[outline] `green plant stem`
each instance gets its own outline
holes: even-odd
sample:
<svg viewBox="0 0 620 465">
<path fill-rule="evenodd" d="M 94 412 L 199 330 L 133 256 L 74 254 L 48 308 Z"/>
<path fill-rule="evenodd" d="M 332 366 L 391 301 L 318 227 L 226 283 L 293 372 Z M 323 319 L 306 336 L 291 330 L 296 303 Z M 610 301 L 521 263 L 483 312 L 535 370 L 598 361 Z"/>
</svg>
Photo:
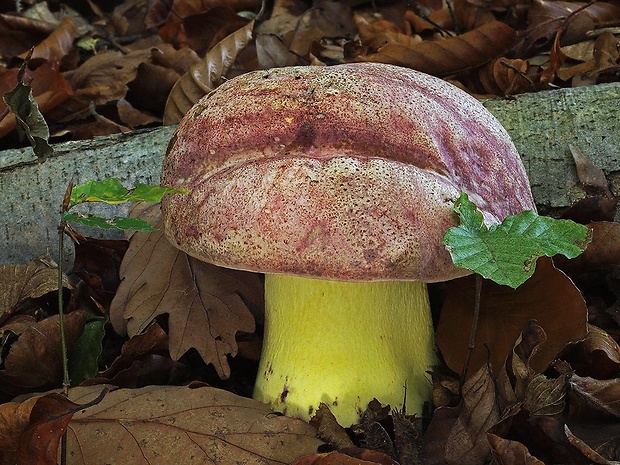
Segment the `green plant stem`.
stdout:
<svg viewBox="0 0 620 465">
<path fill-rule="evenodd" d="M 482 278 L 479 274 L 475 274 L 475 297 L 473 317 L 470 331 L 470 335 L 466 360 L 461 375 L 461 388 L 465 382 L 471 355 L 475 346 L 475 341 L 480 310 L 481 293 L 482 285 Z"/>
<path fill-rule="evenodd" d="M 70 384 L 68 368 L 68 363 L 66 339 L 64 320 L 63 284 L 63 273 L 62 266 L 64 251 L 64 236 L 65 222 L 62 220 L 58 228 L 59 236 L 58 270 L 58 309 L 60 330 L 61 352 L 63 367 L 63 393 L 67 397 Z"/>
<path fill-rule="evenodd" d="M 66 224 L 62 219 L 58 227 L 59 238 L 58 259 L 57 268 L 58 266 L 58 308 L 61 346 L 61 352 L 63 368 L 63 396 L 68 397 L 70 384 L 68 368 L 68 361 L 64 317 L 63 286 L 63 270 L 62 266 L 64 253 L 64 232 Z M 66 465 L 67 461 L 67 436 L 65 431 L 61 439 L 60 452 L 60 465 Z"/>
</svg>

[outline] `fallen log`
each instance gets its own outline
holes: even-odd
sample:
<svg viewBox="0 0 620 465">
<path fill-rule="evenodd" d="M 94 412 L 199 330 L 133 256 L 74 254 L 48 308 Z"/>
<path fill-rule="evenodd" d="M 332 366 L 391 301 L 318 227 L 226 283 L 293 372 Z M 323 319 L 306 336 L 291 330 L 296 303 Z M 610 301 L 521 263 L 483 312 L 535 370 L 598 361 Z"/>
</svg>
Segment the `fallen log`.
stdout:
<svg viewBox="0 0 620 465">
<path fill-rule="evenodd" d="M 158 183 L 162 160 L 174 127 L 169 126 L 97 138 L 92 140 L 60 143 L 54 146 L 55 154 L 39 165 L 30 148 L 0 151 L 0 223 L 3 238 L 0 253 L 0 263 L 24 263 L 36 257 L 47 254 L 56 255 L 57 229 L 60 205 L 68 182 L 73 178 L 76 183 L 113 176 L 119 178 L 128 186 L 136 182 Z M 517 96 L 513 98 L 488 100 L 484 104 L 504 125 L 512 137 L 523 159 L 540 213 L 552 214 L 570 205 L 585 194 L 578 179 L 569 144 L 578 147 L 593 164 L 604 171 L 613 194 L 620 198 L 620 82 L 581 88 L 555 90 Z M 89 211 L 107 216 L 127 215 L 128 206 L 108 206 L 98 205 Z M 120 237 L 119 231 L 90 231 L 97 236 Z"/>
</svg>

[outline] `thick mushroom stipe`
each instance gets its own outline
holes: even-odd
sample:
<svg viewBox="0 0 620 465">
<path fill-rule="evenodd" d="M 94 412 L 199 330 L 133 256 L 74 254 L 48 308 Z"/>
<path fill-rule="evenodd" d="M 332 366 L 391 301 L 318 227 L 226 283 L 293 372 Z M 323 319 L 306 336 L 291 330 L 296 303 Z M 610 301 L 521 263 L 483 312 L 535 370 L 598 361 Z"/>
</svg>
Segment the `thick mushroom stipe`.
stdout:
<svg viewBox="0 0 620 465">
<path fill-rule="evenodd" d="M 326 403 L 342 425 L 348 426 L 356 422 L 369 403 L 376 397 L 383 403 L 403 409 L 408 413 L 422 412 L 424 403 L 429 399 L 432 385 L 425 369 L 436 364 L 433 327 L 425 282 L 376 282 L 364 283 L 320 280 L 273 274 L 266 276 L 266 300 L 271 302 L 265 334 L 263 352 L 270 355 L 261 359 L 254 395 L 255 399 L 271 404 L 272 408 L 290 416 L 309 418 L 321 402 Z M 294 339 L 279 337 L 281 333 L 294 335 Z M 390 309 L 384 315 L 379 309 Z"/>
<path fill-rule="evenodd" d="M 294 67 L 252 72 L 230 80 L 200 100 L 184 118 L 169 145 L 162 173 L 162 184 L 191 190 L 188 195 L 167 196 L 162 203 L 165 230 L 172 243 L 192 256 L 220 266 L 266 273 L 266 336 L 254 396 L 289 414 L 308 418 L 321 401 L 328 403 L 341 423 L 349 426 L 373 397 L 398 409 L 406 405 L 408 413 L 420 413 L 430 386 L 427 373 L 435 362 L 432 321 L 424 282 L 445 281 L 468 273 L 455 267 L 440 240 L 448 228 L 457 224 L 452 205 L 463 190 L 483 213 L 486 224 L 498 223 L 509 215 L 535 208 L 524 167 L 505 129 L 477 100 L 444 81 L 415 71 L 384 64 L 358 63 L 329 67 Z"/>
</svg>

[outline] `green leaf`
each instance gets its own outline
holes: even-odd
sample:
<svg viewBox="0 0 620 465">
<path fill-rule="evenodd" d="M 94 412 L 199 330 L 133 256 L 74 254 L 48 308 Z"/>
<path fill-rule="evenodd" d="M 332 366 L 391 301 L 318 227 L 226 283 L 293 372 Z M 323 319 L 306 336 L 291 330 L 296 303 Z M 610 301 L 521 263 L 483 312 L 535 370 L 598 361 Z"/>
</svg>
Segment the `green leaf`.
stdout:
<svg viewBox="0 0 620 465">
<path fill-rule="evenodd" d="M 98 359 L 102 352 L 103 348 L 102 343 L 105 333 L 106 320 L 96 320 L 86 323 L 83 332 L 71 348 L 71 355 L 69 361 L 69 368 L 70 378 L 73 385 L 77 385 L 87 379 L 94 377 L 98 371 Z"/>
<path fill-rule="evenodd" d="M 458 227 L 450 228 L 445 234 L 442 241 L 450 253 L 454 264 L 460 267 L 469 269 L 499 284 L 506 285 L 516 288 L 528 279 L 534 273 L 537 257 L 563 254 L 568 258 L 574 258 L 585 250 L 591 236 L 589 228 L 568 220 L 558 220 L 538 215 L 532 211 L 526 211 L 508 217 L 500 224 L 488 227 L 484 224 L 482 214 L 464 192 L 455 203 L 454 210 L 459 216 L 461 223 Z"/>
<path fill-rule="evenodd" d="M 102 202 L 110 204 L 116 204 L 125 202 L 130 191 L 122 185 L 119 179 L 115 178 L 108 178 L 101 181 L 96 181 L 90 180 L 85 183 L 74 186 L 71 195 L 71 204 L 75 205 L 84 202 Z"/>
<path fill-rule="evenodd" d="M 69 223 L 75 223 L 87 226 L 105 229 L 112 229 L 127 230 L 132 229 L 138 231 L 155 231 L 156 229 L 147 222 L 139 218 L 129 218 L 123 217 L 105 218 L 90 214 L 86 215 L 79 213 L 72 213 L 64 212 L 62 215 L 63 220 Z"/>
<path fill-rule="evenodd" d="M 126 189 L 117 178 L 108 178 L 101 181 L 96 181 L 90 180 L 85 183 L 74 186 L 71 195 L 71 206 L 86 202 L 103 202 L 109 204 L 118 204 L 126 202 L 144 201 L 152 203 L 156 203 L 160 201 L 164 195 L 177 193 L 184 194 L 188 192 L 186 189 L 177 189 L 152 185 L 137 183 L 134 189 Z"/>
</svg>

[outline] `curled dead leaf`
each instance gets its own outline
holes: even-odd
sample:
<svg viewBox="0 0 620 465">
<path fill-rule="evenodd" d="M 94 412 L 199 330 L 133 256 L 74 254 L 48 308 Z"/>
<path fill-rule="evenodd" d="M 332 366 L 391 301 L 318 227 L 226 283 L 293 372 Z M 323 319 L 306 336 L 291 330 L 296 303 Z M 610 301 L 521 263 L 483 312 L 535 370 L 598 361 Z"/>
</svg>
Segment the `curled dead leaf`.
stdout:
<svg viewBox="0 0 620 465">
<path fill-rule="evenodd" d="M 62 21 L 52 33 L 35 47 L 31 58 L 32 60 L 41 59 L 48 61 L 57 68 L 61 60 L 68 54 L 71 49 L 78 32 L 77 27 L 70 16 L 65 16 Z M 23 53 L 20 58 L 24 58 L 27 54 Z"/>
<path fill-rule="evenodd" d="M 504 23 L 495 21 L 484 25 L 456 37 L 450 37 L 434 41 L 424 41 L 409 47 L 396 43 L 388 43 L 380 48 L 376 53 L 358 58 L 364 61 L 380 62 L 403 66 L 437 76 L 444 76 L 479 66 L 505 53 L 516 41 L 516 31 Z"/>
<path fill-rule="evenodd" d="M 62 369 L 63 363 L 60 348 L 60 336 L 58 315 L 54 315 L 28 327 L 11 346 L 9 352 L 4 361 L 4 370 L 0 371 L 0 379 L 7 389 L 12 386 L 13 390 L 45 387 L 55 385 L 59 385 L 62 379 Z M 64 319 L 67 344 L 69 349 L 82 333 L 86 320 L 86 312 L 79 310 L 67 314 Z"/>
<path fill-rule="evenodd" d="M 173 87 L 168 97 L 165 108 L 163 120 L 165 124 L 171 124 L 178 123 L 186 112 L 201 98 L 220 84 L 239 54 L 246 46 L 252 38 L 254 24 L 252 20 L 241 28 L 224 38 L 209 51 L 203 59 L 193 64 L 188 72 L 179 79 Z"/>
<path fill-rule="evenodd" d="M 37 399 L 35 396 L 22 402 L 10 402 L 0 405 L 0 443 L 2 446 L 0 449 L 0 465 L 11 465 L 16 463 L 16 456 L 20 435 L 27 427 L 30 421 L 30 412 Z"/>
<path fill-rule="evenodd" d="M 545 465 L 542 461 L 531 455 L 526 447 L 521 443 L 517 441 L 506 439 L 491 433 L 488 433 L 487 437 L 489 442 L 494 460 L 501 465 Z"/>
</svg>

